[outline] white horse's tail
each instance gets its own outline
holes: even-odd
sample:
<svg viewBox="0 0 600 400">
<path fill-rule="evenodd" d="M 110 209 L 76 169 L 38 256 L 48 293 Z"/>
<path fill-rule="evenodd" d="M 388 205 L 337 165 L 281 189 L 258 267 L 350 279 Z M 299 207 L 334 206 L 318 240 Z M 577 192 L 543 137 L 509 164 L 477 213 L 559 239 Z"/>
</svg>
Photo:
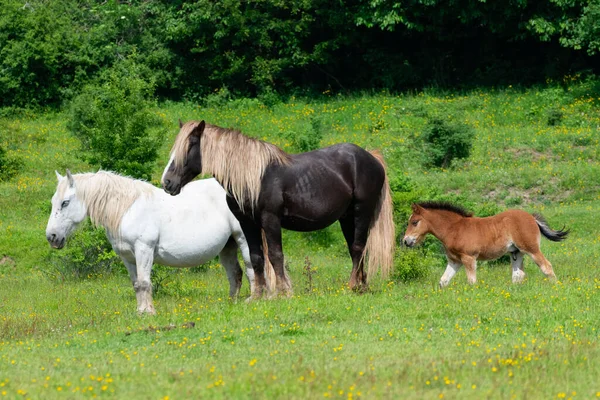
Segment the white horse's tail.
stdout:
<svg viewBox="0 0 600 400">
<path fill-rule="evenodd" d="M 269 295 L 274 294 L 276 287 L 276 275 L 273 267 L 268 256 L 268 247 L 264 230 L 261 229 L 261 233 L 263 249 L 264 265 L 264 272 L 267 290 Z"/>
</svg>

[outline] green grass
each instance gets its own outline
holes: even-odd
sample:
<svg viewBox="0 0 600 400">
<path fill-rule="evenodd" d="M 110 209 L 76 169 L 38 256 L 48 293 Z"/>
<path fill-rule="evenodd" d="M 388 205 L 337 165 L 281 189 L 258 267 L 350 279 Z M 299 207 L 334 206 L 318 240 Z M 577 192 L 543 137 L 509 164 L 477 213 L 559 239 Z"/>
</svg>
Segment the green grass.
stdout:
<svg viewBox="0 0 600 400">
<path fill-rule="evenodd" d="M 512 285 L 508 263 L 480 263 L 477 285 L 469 286 L 462 270 L 445 290 L 436 289 L 445 264 L 439 244 L 428 240 L 429 275 L 411 283 L 375 280 L 366 294 L 355 294 L 346 288 L 351 266 L 338 225 L 316 234 L 285 233 L 284 249 L 295 289 L 293 298 L 249 303 L 228 301 L 226 275 L 216 263 L 200 271 L 160 270 L 169 276 L 155 297 L 158 316 L 137 316 L 134 293 L 126 273 L 62 281 L 52 280 L 44 231 L 55 186 L 54 169 L 79 172 L 91 169 L 76 158 L 77 141 L 66 132 L 64 114 L 30 115 L 0 121 L 2 145 L 25 164 L 15 179 L 0 183 L 0 256 L 8 256 L 0 262 L 0 398 L 77 398 L 90 397 L 162 399 L 197 398 L 524 398 L 591 398 L 600 396 L 599 300 L 600 292 L 600 219 L 598 130 L 600 114 L 593 84 L 581 83 L 565 90 L 552 87 L 522 90 L 513 88 L 457 94 L 423 93 L 399 96 L 382 94 L 309 100 L 296 98 L 269 108 L 254 100 L 240 100 L 205 109 L 192 104 L 166 103 L 159 111 L 173 126 L 154 172 L 156 184 L 177 130 L 176 120 L 199 119 L 237 128 L 292 150 L 295 144 L 288 132 L 308 132 L 312 118 L 319 118 L 323 136 L 321 146 L 346 140 L 384 151 L 391 177 L 404 177 L 415 189 L 406 196 L 441 196 L 475 207 L 517 207 L 544 213 L 552 227 L 568 226 L 573 232 L 565 243 L 542 242 L 542 250 L 553 265 L 560 282 L 550 284 L 530 260 L 526 260 L 527 281 L 521 285 Z M 429 115 L 451 115 L 474 127 L 477 133 L 472 156 L 447 170 L 424 170 L 419 138 Z M 548 111 L 559 106 L 564 116 L 558 125 L 548 126 Z M 303 268 L 307 255 L 314 269 L 312 289 Z"/>
</svg>

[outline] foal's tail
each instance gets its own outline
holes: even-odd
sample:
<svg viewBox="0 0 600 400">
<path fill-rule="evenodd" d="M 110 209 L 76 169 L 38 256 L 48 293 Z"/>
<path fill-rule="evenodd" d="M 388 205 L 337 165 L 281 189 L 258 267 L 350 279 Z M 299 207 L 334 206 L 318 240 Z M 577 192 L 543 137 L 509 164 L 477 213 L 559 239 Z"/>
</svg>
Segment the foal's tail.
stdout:
<svg viewBox="0 0 600 400">
<path fill-rule="evenodd" d="M 542 235 L 548 239 L 555 242 L 559 242 L 567 238 L 570 231 L 563 226 L 563 228 L 559 230 L 552 230 L 548 225 L 544 217 L 540 214 L 531 214 L 533 215 Z"/>
<path fill-rule="evenodd" d="M 268 256 L 268 248 L 265 233 L 261 228 L 261 234 L 263 247 L 264 267 L 264 274 L 266 283 L 266 287 L 269 295 L 273 294 L 276 288 L 276 277 L 274 269 L 272 265 Z"/>
<path fill-rule="evenodd" d="M 395 225 L 393 219 L 393 209 L 391 193 L 389 183 L 387 176 L 387 167 L 382 155 L 377 151 L 369 151 L 384 168 L 385 178 L 375 211 L 374 217 L 372 221 L 363 255 L 367 260 L 367 275 L 369 279 L 376 273 L 378 265 L 381 270 L 382 277 L 387 277 L 392 267 L 395 248 Z"/>
</svg>

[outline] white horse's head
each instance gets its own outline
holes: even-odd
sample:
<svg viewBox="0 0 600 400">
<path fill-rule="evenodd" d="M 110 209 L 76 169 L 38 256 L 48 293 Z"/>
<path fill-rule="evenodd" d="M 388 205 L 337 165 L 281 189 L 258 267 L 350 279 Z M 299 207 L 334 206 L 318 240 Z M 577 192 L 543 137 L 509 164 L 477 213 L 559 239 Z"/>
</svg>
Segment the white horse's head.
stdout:
<svg viewBox="0 0 600 400">
<path fill-rule="evenodd" d="M 48 222 L 46 232 L 46 237 L 52 248 L 63 249 L 67 238 L 75 229 L 87 216 L 87 210 L 84 204 L 76 195 L 75 180 L 68 169 L 65 178 L 56 172 L 58 183 L 57 189 L 52 198 L 52 210 Z"/>
</svg>

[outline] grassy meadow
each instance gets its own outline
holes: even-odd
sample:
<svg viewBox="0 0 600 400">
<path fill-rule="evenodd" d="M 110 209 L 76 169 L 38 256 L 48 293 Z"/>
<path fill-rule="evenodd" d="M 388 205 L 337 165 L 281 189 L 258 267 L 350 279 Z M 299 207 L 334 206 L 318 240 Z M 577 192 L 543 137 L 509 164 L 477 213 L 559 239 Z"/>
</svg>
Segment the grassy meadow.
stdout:
<svg viewBox="0 0 600 400">
<path fill-rule="evenodd" d="M 446 263 L 437 241 L 429 239 L 421 250 L 398 249 L 398 257 L 427 264 L 426 274 L 418 280 L 374 279 L 368 292 L 360 295 L 346 289 L 351 264 L 338 224 L 318 233 L 284 233 L 284 250 L 295 290 L 294 297 L 251 302 L 229 300 L 227 277 L 216 261 L 198 270 L 160 269 L 163 284 L 155 296 L 156 316 L 137 316 L 135 295 L 123 266 L 118 273 L 93 275 L 80 279 L 57 279 L 44 233 L 56 180 L 53 170 L 79 172 L 93 169 L 77 157 L 79 143 L 67 130 L 67 113 L 20 112 L 0 118 L 0 137 L 9 156 L 22 161 L 18 174 L 0 183 L 0 398 L 87 398 L 91 397 L 161 399 L 206 398 L 399 398 L 431 399 L 530 398 L 600 398 L 600 183 L 600 91 L 595 81 L 526 89 L 508 87 L 459 93 L 431 91 L 400 95 L 377 93 L 345 97 L 325 93 L 318 99 L 292 98 L 268 107 L 257 100 L 231 100 L 214 95 L 203 104 L 165 103 L 156 111 L 171 127 L 152 179 L 157 184 L 177 129 L 177 120 L 204 119 L 275 143 L 292 152 L 316 137 L 320 146 L 346 141 L 383 151 L 395 190 L 398 235 L 402 235 L 411 201 L 435 198 L 454 201 L 482 214 L 513 207 L 543 213 L 553 228 L 570 227 L 572 235 L 563 243 L 542 242 L 542 250 L 553 265 L 559 282 L 549 283 L 531 260 L 525 260 L 526 282 L 513 286 L 508 261 L 479 264 L 477 285 L 468 286 L 462 269 L 445 291 L 436 286 Z M 436 116 L 462 122 L 475 130 L 472 154 L 446 169 L 428 169 L 420 138 L 429 118 Z M 243 296 L 250 291 L 244 282 Z"/>
</svg>

